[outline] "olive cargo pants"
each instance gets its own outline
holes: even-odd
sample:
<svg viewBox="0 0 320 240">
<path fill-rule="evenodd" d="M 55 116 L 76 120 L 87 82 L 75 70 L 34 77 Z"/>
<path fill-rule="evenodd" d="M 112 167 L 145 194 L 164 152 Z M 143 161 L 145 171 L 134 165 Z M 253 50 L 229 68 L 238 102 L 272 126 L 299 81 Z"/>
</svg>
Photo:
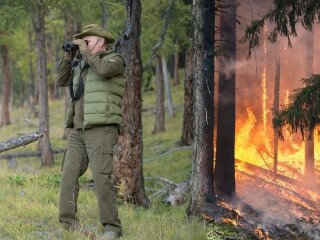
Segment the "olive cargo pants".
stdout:
<svg viewBox="0 0 320 240">
<path fill-rule="evenodd" d="M 120 234 L 121 230 L 121 224 L 118 218 L 118 212 L 115 194 L 113 173 L 113 148 L 116 142 L 118 134 L 118 130 L 116 126 L 101 126 L 82 130 L 73 129 L 70 133 L 62 166 L 62 173 L 60 189 L 59 214 L 59 220 L 74 225 L 76 221 L 77 204 L 77 200 L 79 192 L 79 185 L 78 178 L 85 173 L 89 163 L 94 180 L 99 211 L 100 221 L 105 227 L 105 230 L 110 230 Z"/>
</svg>

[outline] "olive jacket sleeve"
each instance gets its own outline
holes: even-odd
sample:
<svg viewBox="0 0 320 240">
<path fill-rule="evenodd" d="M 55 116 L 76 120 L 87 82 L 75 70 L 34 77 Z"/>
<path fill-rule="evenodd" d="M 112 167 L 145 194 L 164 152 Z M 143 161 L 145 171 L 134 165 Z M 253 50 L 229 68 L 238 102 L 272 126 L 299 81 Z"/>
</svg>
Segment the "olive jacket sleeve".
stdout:
<svg viewBox="0 0 320 240">
<path fill-rule="evenodd" d="M 124 72 L 125 67 L 125 63 L 123 58 L 119 55 L 115 55 L 114 57 L 108 58 L 101 57 L 99 54 L 93 54 L 86 48 L 82 49 L 80 46 L 80 51 L 82 55 L 86 60 L 91 67 L 96 71 L 96 73 L 107 79 L 118 75 Z"/>
<path fill-rule="evenodd" d="M 63 87 L 69 86 L 72 80 L 72 74 L 73 76 L 71 69 L 71 56 L 69 53 L 65 53 L 65 54 L 61 60 L 58 71 L 57 78 L 57 82 L 58 86 Z"/>
</svg>

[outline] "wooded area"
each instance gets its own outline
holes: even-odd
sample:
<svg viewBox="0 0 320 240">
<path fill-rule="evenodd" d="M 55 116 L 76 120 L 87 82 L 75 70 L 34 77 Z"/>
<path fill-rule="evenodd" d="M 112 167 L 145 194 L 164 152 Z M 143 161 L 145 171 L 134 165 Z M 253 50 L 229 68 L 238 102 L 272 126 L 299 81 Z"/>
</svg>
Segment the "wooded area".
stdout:
<svg viewBox="0 0 320 240">
<path fill-rule="evenodd" d="M 52 137 L 52 116 L 49 108 L 50 104 L 64 102 L 56 114 L 64 118 L 70 102 L 68 89 L 58 88 L 56 81 L 57 71 L 63 52 L 61 46 L 67 40 L 71 40 L 86 24 L 95 23 L 102 25 L 117 37 L 114 47 L 124 58 L 126 63 L 126 83 L 123 104 L 123 122 L 114 152 L 114 172 L 117 190 L 121 201 L 146 208 L 150 208 L 156 197 L 165 198 L 164 202 L 174 205 L 185 203 L 186 216 L 210 222 L 230 223 L 243 234 L 243 239 L 291 239 L 296 235 L 300 239 L 317 239 L 320 235 L 319 223 L 320 219 L 320 94 L 320 24 L 320 4 L 318 0 L 272 1 L 223 0 L 219 1 L 191 0 L 94 0 L 90 1 L 58 0 L 54 2 L 45 0 L 5 0 L 0 2 L 0 28 L 1 74 L 0 83 L 1 123 L 0 130 L 8 129 L 18 121 L 13 121 L 12 112 L 27 108 L 27 118 L 36 132 L 30 134 L 20 129 L 14 135 L 3 137 L 0 143 L 0 153 L 40 140 L 34 152 L 18 152 L 7 159 L 14 159 L 20 156 L 41 156 L 41 167 L 53 167 L 62 160 L 55 153 L 61 153 L 57 140 Z M 155 160 L 160 162 L 162 157 L 188 145 L 192 150 L 192 157 L 188 163 L 188 175 L 179 185 L 165 176 L 151 176 L 145 173 L 145 164 Z M 174 130 L 168 127 L 173 120 L 179 132 L 166 154 L 162 148 L 164 136 Z M 276 201 L 289 209 L 285 220 L 272 209 L 272 217 L 266 209 Z M 152 149 L 145 149 L 146 122 L 144 112 L 152 115 L 151 128 L 147 128 L 152 139 Z M 160 190 L 156 190 L 150 180 L 166 182 Z M 144 105 L 144 96 L 151 93 L 153 104 Z M 153 158 L 145 157 L 147 151 L 156 152 L 160 147 L 159 155 Z M 60 138 L 64 143 L 69 134 L 66 129 Z M 175 91 L 179 87 L 183 89 L 183 97 L 177 95 Z M 218 234 L 216 229 L 212 234 Z"/>
</svg>

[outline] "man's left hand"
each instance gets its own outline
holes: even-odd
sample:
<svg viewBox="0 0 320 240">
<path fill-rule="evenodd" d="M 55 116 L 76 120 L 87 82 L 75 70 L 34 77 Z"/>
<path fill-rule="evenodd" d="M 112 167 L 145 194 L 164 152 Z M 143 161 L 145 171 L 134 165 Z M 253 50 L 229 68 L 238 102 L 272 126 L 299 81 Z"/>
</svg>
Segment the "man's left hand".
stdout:
<svg viewBox="0 0 320 240">
<path fill-rule="evenodd" d="M 75 39 L 77 40 L 73 40 L 72 43 L 79 46 L 80 53 L 84 52 L 83 51 L 87 49 L 87 45 L 85 41 L 82 39 Z"/>
</svg>

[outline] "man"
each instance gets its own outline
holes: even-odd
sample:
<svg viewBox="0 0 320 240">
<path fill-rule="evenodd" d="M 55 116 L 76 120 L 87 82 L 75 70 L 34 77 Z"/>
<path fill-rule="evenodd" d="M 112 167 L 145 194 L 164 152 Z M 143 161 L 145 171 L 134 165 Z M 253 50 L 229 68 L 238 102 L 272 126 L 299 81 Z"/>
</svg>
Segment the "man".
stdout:
<svg viewBox="0 0 320 240">
<path fill-rule="evenodd" d="M 79 190 L 78 178 L 85 173 L 89 163 L 94 180 L 99 210 L 100 221 L 105 231 L 101 239 L 115 239 L 121 235 L 121 225 L 116 204 L 113 176 L 113 148 L 116 142 L 118 134 L 118 128 L 122 121 L 122 103 L 125 81 L 125 63 L 123 58 L 112 49 L 108 50 L 107 45 L 114 42 L 114 37 L 100 26 L 95 24 L 86 25 L 82 32 L 74 36 L 73 44 L 78 46 L 77 54 L 67 49 L 59 67 L 57 84 L 62 87 L 69 86 L 71 98 L 71 105 L 66 120 L 66 127 L 72 129 L 69 135 L 65 155 L 63 160 L 60 190 L 59 213 L 59 220 L 66 230 L 74 229 L 76 223 L 77 201 Z"/>
</svg>

